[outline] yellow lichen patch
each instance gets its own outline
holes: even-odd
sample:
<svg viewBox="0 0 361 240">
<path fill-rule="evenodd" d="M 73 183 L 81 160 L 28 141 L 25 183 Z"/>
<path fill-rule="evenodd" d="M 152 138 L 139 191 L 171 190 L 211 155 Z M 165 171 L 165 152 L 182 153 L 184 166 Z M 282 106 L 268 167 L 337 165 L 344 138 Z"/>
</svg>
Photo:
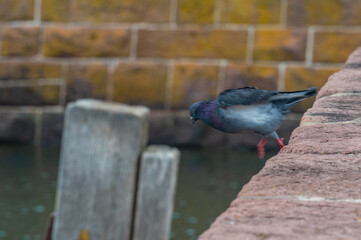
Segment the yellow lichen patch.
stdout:
<svg viewBox="0 0 361 240">
<path fill-rule="evenodd" d="M 200 1 L 188 0 L 178 0 L 178 22 L 181 23 L 193 23 L 208 24 L 213 23 L 214 8 L 215 6 L 214 5 L 215 1 L 213 0 L 204 0 Z"/>
<path fill-rule="evenodd" d="M 38 52 L 39 45 L 38 41 L 39 37 L 39 28 L 4 28 L 1 32 L 2 37 L 1 52 L 2 56 L 32 56 L 37 54 Z"/>
<path fill-rule="evenodd" d="M 339 68 L 326 68 L 320 69 L 300 67 L 289 67 L 286 69 L 285 84 L 285 91 L 291 91 L 302 90 L 312 86 L 316 86 L 319 91 L 321 87 L 325 84 L 329 77 L 334 73 L 340 70 Z M 297 112 L 304 112 L 311 107 L 316 97 L 311 98 L 303 101 L 299 103 L 294 107 L 293 107 L 292 111 Z"/>
<path fill-rule="evenodd" d="M 285 29 L 287 30 L 260 30 L 256 31 L 255 35 L 254 50 L 254 59 L 257 60 L 285 61 L 290 60 L 304 60 L 305 58 L 306 42 L 307 34 L 305 30 Z"/>
<path fill-rule="evenodd" d="M 33 19 L 34 7 L 34 0 L 1 0 L 0 3 L 0 21 L 24 20 L 31 20 Z"/>
<path fill-rule="evenodd" d="M 167 69 L 166 65 L 147 63 L 123 63 L 118 65 L 113 75 L 113 100 L 115 101 L 132 104 L 141 104 L 155 108 L 164 108 L 166 89 L 167 73 Z"/>
<path fill-rule="evenodd" d="M 347 58 L 355 49 L 361 45 L 361 32 L 317 32 L 315 35 L 313 58 L 315 62 L 324 62 L 343 63 Z"/>
<path fill-rule="evenodd" d="M 175 66 L 174 71 L 174 76 L 172 90 L 171 104 L 173 108 L 181 108 L 188 109 L 193 102 L 207 100 L 216 99 L 219 70 L 219 66 L 203 65 L 195 65 L 191 63 L 180 63 Z"/>
<path fill-rule="evenodd" d="M 59 104 L 59 93 L 60 87 L 58 86 L 47 85 L 43 85 L 41 86 L 35 86 L 31 87 L 31 89 L 38 97 L 41 101 L 43 105 L 54 105 Z"/>
<path fill-rule="evenodd" d="M 280 18 L 281 0 L 252 0 L 254 1 L 246 0 L 224 0 L 220 1 L 221 7 L 221 22 L 226 23 L 263 24 L 276 24 L 280 23 Z"/>
<path fill-rule="evenodd" d="M 252 86 L 256 87 L 260 89 L 273 90 L 277 90 L 278 72 L 278 68 L 270 66 L 254 66 L 242 64 L 230 64 L 227 68 L 226 72 L 226 76 L 225 89 L 238 88 L 248 86 Z"/>
<path fill-rule="evenodd" d="M 212 31 L 208 30 L 142 30 L 139 32 L 138 51 L 138 56 L 145 57 L 172 57 L 179 58 L 177 57 L 220 58 L 240 59 L 244 61 L 246 53 L 247 35 L 247 31 L 236 31 L 216 30 Z"/>
<path fill-rule="evenodd" d="M 130 31 L 127 29 L 98 29 L 76 28 L 70 28 L 52 27 L 45 30 L 44 54 L 45 56 L 56 57 L 101 57 L 124 56 L 129 55 L 130 41 Z"/>
</svg>

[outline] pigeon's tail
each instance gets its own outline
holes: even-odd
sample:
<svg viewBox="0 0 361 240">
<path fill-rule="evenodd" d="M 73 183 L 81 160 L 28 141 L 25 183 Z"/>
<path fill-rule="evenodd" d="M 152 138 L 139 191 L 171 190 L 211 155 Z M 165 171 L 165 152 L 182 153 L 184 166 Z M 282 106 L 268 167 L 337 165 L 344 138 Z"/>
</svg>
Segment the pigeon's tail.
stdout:
<svg viewBox="0 0 361 240">
<path fill-rule="evenodd" d="M 274 100 L 275 103 L 279 102 L 282 112 L 287 113 L 289 112 L 289 109 L 299 102 L 305 99 L 315 95 L 317 93 L 317 89 L 316 87 L 312 87 L 305 90 L 300 91 L 286 92 L 280 92 L 280 93 Z"/>
</svg>

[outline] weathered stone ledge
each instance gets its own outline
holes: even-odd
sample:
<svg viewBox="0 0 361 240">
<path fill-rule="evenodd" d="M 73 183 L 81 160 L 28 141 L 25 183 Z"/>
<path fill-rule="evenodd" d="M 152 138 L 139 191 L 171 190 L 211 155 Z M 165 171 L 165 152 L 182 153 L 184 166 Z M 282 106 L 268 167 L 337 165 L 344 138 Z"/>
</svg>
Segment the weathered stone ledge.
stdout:
<svg viewBox="0 0 361 240">
<path fill-rule="evenodd" d="M 278 155 L 268 160 L 265 166 L 242 190 L 226 211 L 218 217 L 208 230 L 200 236 L 199 240 L 270 239 L 359 239 L 361 235 L 361 70 L 361 48 L 358 48 L 349 58 L 342 70 L 332 75 L 326 84 L 319 92 L 314 106 L 305 113 L 298 128 L 292 133 L 289 143 Z"/>
</svg>

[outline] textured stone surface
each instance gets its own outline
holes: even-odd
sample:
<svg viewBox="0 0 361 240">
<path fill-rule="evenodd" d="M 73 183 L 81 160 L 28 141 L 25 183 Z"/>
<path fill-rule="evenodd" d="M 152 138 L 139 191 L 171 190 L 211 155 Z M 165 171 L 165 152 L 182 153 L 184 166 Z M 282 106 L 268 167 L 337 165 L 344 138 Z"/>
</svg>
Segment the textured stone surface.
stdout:
<svg viewBox="0 0 361 240">
<path fill-rule="evenodd" d="M 324 97 L 319 99 L 313 106 L 313 108 L 308 110 L 302 118 L 302 122 L 309 123 L 309 122 L 318 123 L 329 123 L 334 122 L 332 123 L 347 121 L 353 121 L 360 117 L 361 105 L 360 107 L 361 99 L 361 94 L 359 95 L 350 95 L 330 97 Z"/>
<path fill-rule="evenodd" d="M 246 53 L 247 31 L 238 31 L 216 30 L 212 31 L 208 30 L 140 30 L 138 40 L 138 57 L 148 57 L 177 58 L 181 57 L 202 58 L 226 58 L 244 60 Z"/>
<path fill-rule="evenodd" d="M 316 0 L 318 1 L 310 0 L 289 0 L 288 3 L 287 22 L 291 25 L 361 25 L 361 19 L 359 16 L 359 12 L 361 12 L 361 2 L 357 0 Z"/>
<path fill-rule="evenodd" d="M 164 108 L 166 90 L 167 72 L 167 66 L 165 65 L 145 63 L 123 63 L 118 65 L 113 75 L 113 100 L 124 103 L 135 104 L 140 104 L 155 108 Z"/>
<path fill-rule="evenodd" d="M 59 86 L 45 85 L 40 86 L 18 87 L 10 87 L 0 88 L 0 105 L 15 106 L 25 106 L 46 105 L 55 105 L 59 104 L 59 93 L 60 89 Z"/>
<path fill-rule="evenodd" d="M 271 90 L 277 90 L 278 84 L 278 68 L 274 67 L 262 66 L 254 66 L 242 64 L 229 64 L 226 71 L 225 89 L 238 88 L 248 86 L 252 86 L 256 87 L 260 89 Z"/>
<path fill-rule="evenodd" d="M 343 63 L 347 58 L 355 49 L 361 45 L 361 32 L 316 32 L 315 35 L 313 57 L 314 62 L 324 62 L 339 63 Z M 361 10 L 361 3 L 360 5 L 360 12 Z"/>
<path fill-rule="evenodd" d="M 217 218 L 216 222 L 212 224 L 210 229 L 199 237 L 200 240 L 239 239 L 248 239 L 252 240 L 265 239 L 279 240 L 282 239 L 314 239 L 318 240 L 335 239 L 358 239 L 361 233 L 360 223 L 361 211 L 360 203 L 336 202 L 321 202 L 299 201 L 272 199 L 244 199 L 240 198 L 235 200 L 227 211 Z"/>
<path fill-rule="evenodd" d="M 334 68 L 316 68 L 294 67 L 287 67 L 286 71 L 285 80 L 285 91 L 294 91 L 308 88 L 314 86 L 318 87 L 318 92 L 321 87 L 325 84 L 330 75 L 340 69 Z M 299 103 L 291 109 L 296 112 L 304 112 L 311 107 L 316 97 L 312 97 Z"/>
<path fill-rule="evenodd" d="M 0 80 L 11 80 L 36 79 L 57 78 L 61 77 L 62 68 L 60 64 L 53 64 L 42 62 L 14 62 L 9 61 L 5 62 L 0 62 Z"/>
<path fill-rule="evenodd" d="M 101 64 L 93 63 L 95 64 L 80 64 L 70 65 L 68 69 L 67 82 L 67 101 L 73 101 L 82 98 L 91 98 L 106 99 L 107 93 L 107 82 L 108 76 L 107 65 Z"/>
<path fill-rule="evenodd" d="M 178 22 L 181 23 L 192 23 L 205 24 L 209 24 L 213 23 L 214 10 L 215 6 L 215 1 L 213 0 L 193 1 L 195 0 L 178 0 Z"/>
<path fill-rule="evenodd" d="M 23 20 L 30 20 L 33 18 L 34 6 L 34 0 L 0 0 L 0 21 L 4 21 Z"/>
<path fill-rule="evenodd" d="M 281 0 L 255 0 L 251 1 L 247 0 L 224 0 L 220 1 L 221 13 L 221 22 L 224 23 L 259 24 L 280 24 Z"/>
<path fill-rule="evenodd" d="M 188 109 L 190 105 L 197 101 L 210 100 L 215 99 L 217 95 L 216 91 L 218 82 L 219 67 L 215 66 L 205 65 L 194 65 L 190 63 L 181 63 L 175 65 L 174 70 L 174 76 L 172 88 L 171 107 L 176 108 Z"/>
<path fill-rule="evenodd" d="M 28 143 L 33 143 L 35 130 L 35 109 L 12 109 L 1 107 L 0 110 L 0 142 Z"/>
<path fill-rule="evenodd" d="M 319 93 L 314 107 L 308 111 L 302 120 L 301 125 L 293 131 L 289 144 L 275 157 L 267 161 L 265 166 L 243 189 L 225 212 L 219 216 L 207 231 L 200 236 L 199 240 L 235 239 L 358 239 L 361 233 L 360 223 L 361 219 L 361 177 L 361 114 L 360 102 L 361 72 L 357 64 L 361 61 L 361 48 L 350 57 L 348 64 L 353 64 L 351 69 L 346 67 L 332 76 Z M 334 93 L 339 93 L 332 96 L 327 96 Z"/>
<path fill-rule="evenodd" d="M 54 57 L 106 57 L 125 56 L 129 55 L 130 41 L 130 31 L 127 29 L 99 29 L 77 28 L 50 27 L 45 30 L 44 53 L 45 56 Z"/>
<path fill-rule="evenodd" d="M 38 53 L 39 44 L 38 39 L 39 41 L 39 28 L 3 28 L 1 32 L 2 39 L 1 46 L 1 55 L 6 56 L 32 56 Z"/>
<path fill-rule="evenodd" d="M 255 34 L 254 47 L 254 60 L 271 60 L 276 61 L 299 60 L 304 60 L 305 58 L 306 41 L 307 35 L 306 31 L 303 29 L 288 29 L 284 30 L 256 30 Z"/>
<path fill-rule="evenodd" d="M 322 88 L 317 96 L 317 98 L 322 98 L 322 97 L 334 94 L 353 93 L 360 93 L 361 91 L 361 84 L 360 86 L 361 79 L 361 75 L 360 77 L 361 70 L 359 69 L 351 69 L 345 68 L 341 72 L 337 72 L 331 76 L 330 77 L 327 83 L 327 87 Z M 344 83 L 347 81 L 347 84 Z"/>
<path fill-rule="evenodd" d="M 361 170 L 361 158 L 358 158 L 353 155 L 337 154 L 332 155 L 298 154 L 285 154 L 283 151 L 277 158 L 273 158 L 267 161 L 267 167 L 260 171 L 257 175 L 252 178 L 252 181 L 243 188 L 238 197 L 257 196 L 301 196 L 331 198 L 353 198 L 358 199 L 361 195 L 361 190 L 360 186 L 361 182 L 360 174 Z M 264 191 L 267 184 L 267 192 Z"/>
<path fill-rule="evenodd" d="M 46 21 L 69 22 L 74 21 L 78 21 L 82 22 L 86 21 L 93 22 L 142 22 L 146 21 L 153 22 L 164 22 L 169 21 L 170 1 L 166 0 L 109 0 L 105 1 L 93 0 L 66 0 L 62 1 L 54 0 L 42 0 L 42 19 Z"/>
</svg>

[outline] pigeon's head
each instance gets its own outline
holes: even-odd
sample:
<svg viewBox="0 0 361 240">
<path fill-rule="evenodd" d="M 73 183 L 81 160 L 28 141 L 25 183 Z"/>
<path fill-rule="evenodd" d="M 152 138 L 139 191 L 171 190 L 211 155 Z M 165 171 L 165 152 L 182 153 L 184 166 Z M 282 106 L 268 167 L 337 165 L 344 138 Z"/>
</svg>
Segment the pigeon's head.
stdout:
<svg viewBox="0 0 361 240">
<path fill-rule="evenodd" d="M 191 119 L 193 124 L 198 120 L 200 119 L 198 115 L 199 112 L 198 109 L 200 102 L 195 102 L 197 103 L 191 104 L 193 105 L 189 108 L 190 118 Z"/>
</svg>

